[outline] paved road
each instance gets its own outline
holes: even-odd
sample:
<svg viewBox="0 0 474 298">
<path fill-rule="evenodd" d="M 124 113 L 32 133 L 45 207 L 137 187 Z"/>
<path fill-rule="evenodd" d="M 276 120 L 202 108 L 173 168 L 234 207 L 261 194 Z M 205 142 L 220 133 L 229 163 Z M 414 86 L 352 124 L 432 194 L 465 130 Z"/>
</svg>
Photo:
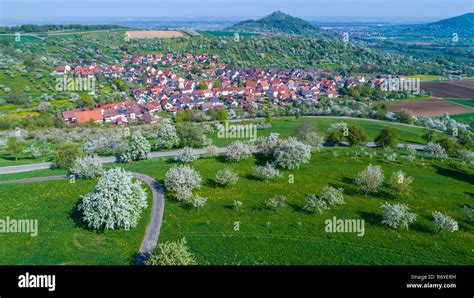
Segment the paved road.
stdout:
<svg viewBox="0 0 474 298">
<path fill-rule="evenodd" d="M 0 167 L 0 174 L 8 174 L 24 172 L 51 168 L 53 164 L 50 162 L 45 162 L 43 163 L 39 163 L 23 165 L 15 166 Z M 150 158 L 170 157 L 178 155 L 179 150 L 175 151 L 150 152 Z M 101 163 L 113 163 L 117 161 L 117 158 L 112 156 L 113 157 L 100 157 L 98 158 Z M 200 155 L 207 154 L 207 149 L 196 149 L 195 151 Z M 226 153 L 226 148 L 218 148 L 216 153 Z"/>
<path fill-rule="evenodd" d="M 165 202 L 164 199 L 164 192 L 160 183 L 153 178 L 149 176 L 137 173 L 132 173 L 133 177 L 140 180 L 149 186 L 152 191 L 152 206 L 150 220 L 146 228 L 145 234 L 139 250 L 135 264 L 140 265 L 146 260 L 149 254 L 156 246 L 159 236 L 162 223 Z M 60 175 L 58 176 L 52 176 L 5 181 L 0 182 L 0 184 L 13 184 L 43 181 L 47 181 L 69 179 L 69 177 L 65 175 Z"/>
<path fill-rule="evenodd" d="M 0 175 L 7 174 L 18 173 L 50 168 L 53 164 L 50 162 L 46 162 L 44 163 L 40 163 L 24 165 L 3 167 L 0 167 Z M 178 155 L 180 151 L 176 149 L 176 151 L 150 152 L 150 158 L 170 157 Z M 421 151 L 426 149 L 424 145 L 410 144 L 398 144 L 398 147 L 403 148 L 410 148 Z M 99 161 L 102 163 L 112 163 L 117 161 L 116 157 L 99 157 Z M 203 155 L 208 154 L 206 149 L 195 149 L 196 153 L 199 155 Z M 378 146 L 373 142 L 368 142 L 365 146 L 372 148 Z M 228 148 L 218 148 L 216 153 L 225 153 Z M 342 145 L 348 145 L 348 143 L 343 142 Z"/>
</svg>

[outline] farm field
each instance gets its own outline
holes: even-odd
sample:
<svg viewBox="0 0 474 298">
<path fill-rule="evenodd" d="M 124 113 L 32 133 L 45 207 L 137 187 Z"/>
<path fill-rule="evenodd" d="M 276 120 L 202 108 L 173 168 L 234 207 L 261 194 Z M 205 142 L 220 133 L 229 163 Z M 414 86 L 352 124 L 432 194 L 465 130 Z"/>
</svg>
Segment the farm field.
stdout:
<svg viewBox="0 0 474 298">
<path fill-rule="evenodd" d="M 445 165 L 427 164 L 424 168 L 419 164 L 409 165 L 403 162 L 387 163 L 381 155 L 375 160 L 354 155 L 353 148 L 338 148 L 339 156 L 334 156 L 330 151 L 314 154 L 311 162 L 295 171 L 285 171 L 282 177 L 273 182 L 266 183 L 254 180 L 251 169 L 256 162 L 253 158 L 236 164 L 225 163 L 220 159 L 200 159 L 192 164 L 201 174 L 207 182 L 197 193 L 208 198 L 208 204 L 200 210 L 189 210 L 177 202 L 168 199 L 165 211 L 165 219 L 160 241 L 175 240 L 185 237 L 201 263 L 208 264 L 474 264 L 470 243 L 474 240 L 472 226 L 462 221 L 462 206 L 472 201 L 473 172 L 463 173 L 447 169 Z M 413 195 L 405 199 L 395 199 L 390 197 L 385 189 L 375 196 L 366 197 L 355 188 L 353 179 L 357 173 L 366 167 L 369 163 L 381 165 L 386 175 L 401 169 L 414 178 Z M 381 225 L 380 202 L 407 203 L 419 216 L 419 221 L 409 230 L 392 230 Z M 321 214 L 310 214 L 302 209 L 304 195 L 311 193 L 320 193 L 326 184 L 344 188 L 346 203 Z M 329 234 L 324 232 L 324 221 L 333 217 L 342 218 L 363 218 L 368 225 L 364 238 L 346 234 Z M 462 232 L 439 235 L 434 232 L 430 216 L 434 209 L 444 210 L 460 221 Z M 140 170 L 159 179 L 163 177 L 169 165 L 165 159 L 135 163 L 125 168 L 134 171 Z M 213 180 L 216 171 L 229 166 L 239 172 L 240 180 L 238 184 L 227 189 L 216 187 Z M 263 201 L 283 193 L 289 198 L 289 205 L 277 213 L 266 208 Z M 238 212 L 229 208 L 234 199 L 243 202 L 242 212 Z M 288 174 L 294 174 L 294 184 L 288 183 Z M 234 231 L 234 224 L 240 221 L 240 231 Z"/>
<path fill-rule="evenodd" d="M 282 177 L 267 183 L 256 180 L 252 174 L 252 167 L 260 162 L 254 158 L 236 163 L 229 163 L 220 157 L 215 158 L 205 157 L 190 164 L 204 177 L 203 187 L 195 193 L 208 199 L 208 203 L 198 210 L 186 207 L 171 198 L 166 196 L 165 216 L 159 241 L 174 241 L 185 237 L 191 250 L 197 257 L 199 264 L 252 264 L 428 264 L 474 264 L 470 243 L 474 242 L 473 226 L 463 219 L 463 207 L 472 201 L 473 170 L 450 169 L 446 164 L 417 158 L 412 165 L 401 159 L 390 163 L 383 157 L 382 150 L 377 150 L 377 157 L 371 159 L 357 148 L 333 148 L 314 154 L 310 163 L 301 166 L 299 170 L 285 170 Z M 13 199 L 17 204 L 0 205 L 3 211 L 27 217 L 29 210 L 17 211 L 25 202 L 36 201 L 32 206 L 41 207 L 43 220 L 53 226 L 62 224 L 62 238 L 39 238 L 22 245 L 13 241 L 2 241 L 3 263 L 19 263 L 51 264 L 74 263 L 83 264 L 90 263 L 127 264 L 130 260 L 129 256 L 138 247 L 129 243 L 137 243 L 143 234 L 139 227 L 131 232 L 119 231 L 97 235 L 73 226 L 73 222 L 67 215 L 80 195 L 91 190 L 93 182 L 80 180 L 72 188 L 66 180 L 53 182 L 37 182 L 33 184 L 0 185 L 0 192 L 14 193 Z M 390 195 L 388 187 L 384 186 L 380 192 L 367 197 L 354 186 L 353 180 L 356 174 L 370 163 L 380 165 L 385 173 L 385 182 L 392 172 L 402 170 L 414 178 L 412 195 L 397 200 Z M 320 214 L 307 212 L 302 208 L 304 196 L 311 193 L 320 194 L 326 184 L 344 188 L 345 204 L 335 207 Z M 384 202 L 409 204 L 412 212 L 418 213 L 418 221 L 407 230 L 394 230 L 382 225 L 380 204 Z M 364 219 L 366 224 L 364 237 L 360 237 L 355 234 L 324 233 L 324 221 L 334 217 L 341 218 L 353 218 Z M 155 159 L 127 164 L 123 167 L 127 170 L 147 174 L 162 182 L 167 170 L 175 164 L 172 159 Z M 460 222 L 460 231 L 455 233 L 435 232 L 430 213 L 440 209 Z M 214 180 L 215 172 L 229 166 L 239 174 L 240 179 L 237 185 L 227 188 L 216 187 Z M 289 205 L 276 212 L 268 209 L 264 204 L 267 199 L 283 193 L 288 197 Z M 27 245 L 34 245 L 39 254 L 20 258 L 9 252 L 16 251 L 18 246 L 25 250 Z M 64 254 L 51 254 L 52 247 L 68 245 Z M 244 202 L 240 212 L 230 207 L 234 199 Z M 106 250 L 113 244 L 121 248 L 102 254 L 96 252 Z M 289 183 L 289 175 L 294 175 L 294 183 Z M 235 222 L 239 222 L 239 231 L 234 230 Z M 35 193 L 27 191 L 35 186 Z M 107 167 L 118 166 L 110 163 Z"/>
<path fill-rule="evenodd" d="M 470 99 L 459 99 L 449 98 L 445 100 L 466 106 L 474 108 L 474 100 Z"/>
<path fill-rule="evenodd" d="M 474 112 L 474 109 L 467 106 L 464 106 L 441 99 L 430 99 L 432 100 L 412 101 L 402 101 L 392 102 L 388 103 L 389 110 L 393 112 L 398 111 L 402 109 L 407 109 L 411 111 L 413 115 L 418 116 L 423 116 L 427 117 L 440 116 L 446 113 L 453 115 Z"/>
<path fill-rule="evenodd" d="M 452 118 L 458 121 L 464 122 L 468 123 L 472 121 L 473 118 L 474 120 L 474 113 L 465 113 L 467 114 L 463 114 L 453 115 Z"/>
<path fill-rule="evenodd" d="M 462 81 L 439 82 L 421 82 L 421 89 L 427 92 L 432 91 L 433 96 L 447 98 L 458 98 L 463 99 L 474 98 L 474 80 L 460 80 Z"/>
<path fill-rule="evenodd" d="M 0 233 L 0 264 L 5 265 L 93 265 L 108 265 L 131 264 L 138 250 L 144 235 L 145 228 L 148 222 L 151 200 L 149 199 L 148 207 L 142 216 L 137 227 L 128 231 L 122 230 L 99 232 L 90 230 L 77 219 L 76 205 L 80 199 L 80 195 L 84 195 L 92 190 L 95 184 L 95 180 L 77 180 L 72 185 L 68 180 L 35 182 L 10 185 L 0 185 L 0 197 L 9 199 L 0 201 L 0 210 L 3 216 L 18 219 L 38 219 L 38 236 L 32 237 L 28 234 Z M 22 173 L 24 178 L 30 176 L 32 173 Z M 56 175 L 54 171 L 49 170 L 51 175 Z M 148 197 L 152 197 L 149 190 Z"/>
</svg>

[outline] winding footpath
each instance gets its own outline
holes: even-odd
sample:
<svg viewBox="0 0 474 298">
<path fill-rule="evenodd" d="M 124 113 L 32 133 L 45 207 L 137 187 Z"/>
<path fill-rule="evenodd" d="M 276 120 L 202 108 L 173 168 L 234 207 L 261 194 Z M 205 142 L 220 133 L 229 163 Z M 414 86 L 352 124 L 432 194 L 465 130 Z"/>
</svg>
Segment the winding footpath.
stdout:
<svg viewBox="0 0 474 298">
<path fill-rule="evenodd" d="M 152 192 L 152 206 L 150 219 L 146 229 L 145 234 L 135 261 L 135 264 L 142 265 L 147 258 L 149 254 L 155 247 L 158 241 L 163 217 L 165 201 L 164 200 L 164 193 L 162 185 L 152 177 L 138 173 L 132 173 L 133 177 L 140 180 L 149 186 Z M 33 182 L 44 181 L 48 181 L 69 179 L 70 177 L 63 175 L 58 176 L 54 176 L 31 178 L 15 180 L 5 181 L 0 182 L 0 185 L 5 184 L 13 184 Z"/>
</svg>

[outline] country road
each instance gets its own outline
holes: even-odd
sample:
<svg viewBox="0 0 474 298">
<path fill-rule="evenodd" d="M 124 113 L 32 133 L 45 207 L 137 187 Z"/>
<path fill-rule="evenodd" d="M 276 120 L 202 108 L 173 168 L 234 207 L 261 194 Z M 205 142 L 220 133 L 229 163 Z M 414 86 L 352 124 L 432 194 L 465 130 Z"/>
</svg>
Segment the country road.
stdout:
<svg viewBox="0 0 474 298">
<path fill-rule="evenodd" d="M 44 163 L 40 163 L 14 166 L 0 167 L 0 175 L 5 174 L 9 174 L 18 173 L 50 168 L 53 164 L 50 162 L 46 162 Z M 181 151 L 177 150 L 174 151 L 151 152 L 149 156 L 151 158 L 170 157 L 175 156 Z M 424 145 L 410 144 L 398 144 L 398 148 L 409 148 L 421 151 L 426 149 Z M 117 161 L 117 157 L 99 157 L 99 161 L 104 164 L 105 163 L 113 163 Z M 203 155 L 207 154 L 207 149 L 194 149 L 198 155 Z M 228 148 L 217 148 L 217 153 L 225 153 Z M 369 142 L 365 145 L 370 148 L 376 147 L 376 144 L 373 142 Z M 344 142 L 340 145 L 346 146 L 349 144 Z"/>
<path fill-rule="evenodd" d="M 152 206 L 150 219 L 146 229 L 145 234 L 140 247 L 135 264 L 142 265 L 147 258 L 149 254 L 155 247 L 158 241 L 162 223 L 165 202 L 164 199 L 164 190 L 160 183 L 153 178 L 149 176 L 138 173 L 132 173 L 133 177 L 140 180 L 149 186 L 152 192 Z M 11 184 L 25 183 L 43 181 L 48 181 L 69 179 L 69 177 L 65 175 L 60 175 L 58 176 L 53 176 L 33 178 L 14 180 L 0 182 L 0 185 Z"/>
</svg>

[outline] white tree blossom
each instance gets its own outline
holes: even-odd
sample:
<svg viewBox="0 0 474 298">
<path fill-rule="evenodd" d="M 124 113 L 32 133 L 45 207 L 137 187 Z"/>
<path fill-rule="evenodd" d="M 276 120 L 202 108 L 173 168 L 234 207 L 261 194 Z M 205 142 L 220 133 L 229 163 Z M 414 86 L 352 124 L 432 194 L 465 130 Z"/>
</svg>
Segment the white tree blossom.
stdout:
<svg viewBox="0 0 474 298">
<path fill-rule="evenodd" d="M 74 165 L 70 170 L 71 173 L 78 177 L 85 178 L 92 178 L 101 175 L 104 171 L 102 165 L 97 157 L 98 156 L 86 156 L 84 157 L 78 157 Z"/>
<path fill-rule="evenodd" d="M 326 185 L 322 194 L 321 199 L 325 201 L 327 203 L 328 207 L 331 207 L 336 205 L 343 204 L 345 203 L 343 193 L 343 188 L 337 188 L 327 185 Z"/>
<path fill-rule="evenodd" d="M 309 163 L 311 156 L 311 147 L 297 140 L 296 138 L 290 137 L 285 141 L 276 149 L 274 154 L 275 160 L 275 164 L 281 168 L 292 169 L 297 169 L 300 165 L 305 163 Z"/>
<path fill-rule="evenodd" d="M 267 165 L 261 166 L 255 166 L 253 170 L 253 172 L 254 176 L 266 182 L 267 182 L 281 176 L 281 172 L 272 164 L 270 163 L 265 164 Z"/>
<path fill-rule="evenodd" d="M 370 164 L 367 168 L 358 174 L 355 180 L 356 185 L 358 185 L 366 194 L 366 195 L 370 192 L 377 192 L 379 188 L 382 184 L 384 180 L 384 176 L 382 170 L 380 166 L 374 166 Z"/>
<path fill-rule="evenodd" d="M 278 195 L 271 198 L 265 202 L 265 205 L 269 208 L 276 211 L 281 208 L 287 206 L 287 204 L 288 200 L 286 196 L 280 195 Z"/>
<path fill-rule="evenodd" d="M 120 168 L 114 168 L 104 173 L 99 179 L 98 183 L 92 192 L 81 197 L 81 201 L 79 208 L 83 213 L 83 220 L 91 227 L 95 229 L 114 229 L 123 228 L 127 230 L 136 226 L 140 217 L 142 210 L 147 207 L 147 196 L 141 182 L 132 180 L 132 175 Z"/>
<path fill-rule="evenodd" d="M 436 229 L 439 231 L 445 230 L 450 232 L 454 232 L 459 230 L 459 227 L 457 221 L 445 214 L 439 211 L 436 211 L 432 213 Z"/>
<path fill-rule="evenodd" d="M 155 249 L 150 255 L 148 259 L 145 263 L 147 265 L 160 265 L 177 266 L 194 265 L 198 265 L 195 256 L 190 252 L 186 242 L 185 238 L 178 241 L 174 242 L 159 243 Z"/>
<path fill-rule="evenodd" d="M 303 208 L 304 209 L 308 211 L 313 212 L 317 211 L 317 212 L 321 213 L 328 209 L 329 209 L 329 207 L 325 201 L 317 196 L 313 194 L 312 194 L 305 196 L 305 204 Z"/>
<path fill-rule="evenodd" d="M 445 150 L 441 145 L 437 143 L 429 142 L 425 148 L 425 149 L 429 154 L 430 152 L 431 157 L 438 159 L 444 159 L 448 157 L 448 156 Z"/>
<path fill-rule="evenodd" d="M 230 161 L 240 161 L 249 158 L 251 154 L 251 150 L 249 145 L 244 143 L 240 141 L 236 141 L 232 143 L 227 147 L 227 159 Z"/>
<path fill-rule="evenodd" d="M 179 138 L 176 131 L 175 126 L 170 123 L 163 123 L 160 127 L 158 132 L 156 145 L 160 148 L 169 149 L 174 148 L 172 147 L 178 146 L 179 142 Z"/>
<path fill-rule="evenodd" d="M 409 212 L 409 207 L 404 204 L 396 204 L 382 203 L 381 206 L 383 209 L 383 218 L 382 223 L 392 228 L 403 228 L 407 229 L 410 224 L 416 221 L 416 214 Z"/>
<path fill-rule="evenodd" d="M 129 142 L 125 152 L 121 157 L 121 161 L 126 162 L 148 159 L 151 149 L 150 143 L 146 139 L 146 138 L 141 135 L 140 131 L 133 132 L 133 134 Z"/>
<path fill-rule="evenodd" d="M 175 156 L 175 160 L 182 163 L 190 163 L 198 159 L 198 157 L 199 157 L 197 153 L 193 148 L 189 147 L 185 147 L 177 154 L 179 155 Z"/>
<path fill-rule="evenodd" d="M 174 166 L 167 171 L 165 181 L 165 185 L 168 191 L 173 192 L 178 200 L 186 200 L 191 198 L 193 190 L 200 187 L 202 182 L 202 179 L 199 173 L 191 167 L 187 165 L 182 165 L 178 166 Z"/>
<path fill-rule="evenodd" d="M 237 184 L 239 177 L 237 173 L 231 168 L 224 168 L 226 169 L 219 170 L 216 175 L 216 182 L 220 185 L 224 187 L 231 186 Z"/>
</svg>

